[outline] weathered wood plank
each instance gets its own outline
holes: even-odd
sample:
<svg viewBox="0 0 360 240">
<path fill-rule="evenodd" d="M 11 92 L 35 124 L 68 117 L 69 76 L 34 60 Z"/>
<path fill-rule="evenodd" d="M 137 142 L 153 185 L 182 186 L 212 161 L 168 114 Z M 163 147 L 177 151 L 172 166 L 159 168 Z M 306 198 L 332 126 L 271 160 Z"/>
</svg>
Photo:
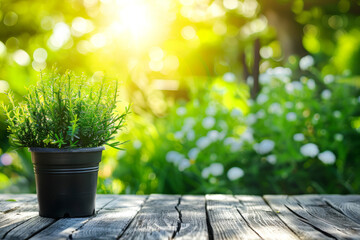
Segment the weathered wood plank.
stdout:
<svg viewBox="0 0 360 240">
<path fill-rule="evenodd" d="M 56 219 L 40 217 L 41 216 L 36 216 L 32 218 L 31 218 L 27 221 L 26 221 L 9 231 L 4 239 L 26 239 L 50 225 L 56 221 Z"/>
<path fill-rule="evenodd" d="M 53 224 L 32 237 L 31 240 L 49 239 L 47 240 L 54 239 L 67 239 L 75 231 L 85 224 L 91 217 L 85 217 L 83 218 L 64 218 L 60 219 Z M 97 195 L 95 205 L 96 210 L 95 213 L 97 214 L 105 205 L 114 200 L 115 196 L 111 195 Z"/>
<path fill-rule="evenodd" d="M 208 219 L 210 226 L 209 232 L 211 238 L 216 239 L 260 239 L 260 237 L 250 228 L 246 222 L 242 217 L 238 211 L 239 201 L 234 197 L 230 195 L 206 195 L 206 200 Z"/>
<path fill-rule="evenodd" d="M 329 240 L 334 238 L 328 236 L 317 230 L 313 227 L 302 220 L 302 218 L 290 211 L 286 206 L 287 205 L 292 204 L 287 200 L 288 196 L 284 195 L 265 195 L 264 198 L 268 203 L 272 209 L 278 216 L 292 231 L 296 233 L 299 238 L 303 240 L 316 240 L 320 239 Z M 295 204 L 295 202 L 292 203 Z"/>
<path fill-rule="evenodd" d="M 104 206 L 104 208 L 99 211 L 96 217 L 92 218 L 82 226 L 71 234 L 70 237 L 72 239 L 117 239 L 122 233 L 126 228 L 131 221 L 139 211 L 147 196 L 125 195 L 120 195 L 115 197 L 115 199 L 108 204 Z"/>
<path fill-rule="evenodd" d="M 169 239 L 173 237 L 176 233 L 180 224 L 179 214 L 175 207 L 177 207 L 179 203 L 180 196 L 176 195 L 162 195 L 152 194 L 147 200 L 139 212 L 129 226 L 122 235 L 120 239 Z"/>
<path fill-rule="evenodd" d="M 12 211 L 19 207 L 23 204 L 23 202 L 33 201 L 36 199 L 36 195 L 32 194 L 1 194 L 0 197 L 0 212 L 5 213 Z"/>
<path fill-rule="evenodd" d="M 20 225 L 24 223 L 37 216 L 38 216 L 38 207 L 37 203 L 34 198 L 34 200 L 33 201 L 23 202 L 19 207 L 12 211 L 5 213 L 1 213 L 0 216 L 0 238 L 4 238 L 8 235 L 12 236 L 11 231 L 16 228 Z"/>
<path fill-rule="evenodd" d="M 203 240 L 208 239 L 208 234 L 206 218 L 205 197 L 203 196 L 191 196 L 183 196 L 180 201 L 180 205 L 176 208 L 180 214 L 180 218 L 181 222 L 179 230 L 175 236 L 175 239 L 188 240 L 196 239 L 199 240 Z"/>
<path fill-rule="evenodd" d="M 332 207 L 338 211 L 342 213 L 357 223 L 360 224 L 360 195 L 324 195 L 326 196 L 322 196 L 322 199 Z"/>
<path fill-rule="evenodd" d="M 345 216 L 332 208 L 321 200 L 321 198 L 317 195 L 303 195 L 290 197 L 288 199 L 289 204 L 286 204 L 286 207 L 290 209 L 294 213 L 300 217 L 301 217 L 303 221 L 311 225 L 315 228 L 319 230 L 326 235 L 338 239 L 359 239 L 360 233 L 360 225 L 354 222 L 350 219 Z"/>
<path fill-rule="evenodd" d="M 277 216 L 272 210 L 264 201 L 261 197 L 257 196 L 235 196 L 241 202 L 237 207 L 241 215 L 247 223 L 261 238 L 269 240 L 288 239 L 299 239 Z"/>
</svg>

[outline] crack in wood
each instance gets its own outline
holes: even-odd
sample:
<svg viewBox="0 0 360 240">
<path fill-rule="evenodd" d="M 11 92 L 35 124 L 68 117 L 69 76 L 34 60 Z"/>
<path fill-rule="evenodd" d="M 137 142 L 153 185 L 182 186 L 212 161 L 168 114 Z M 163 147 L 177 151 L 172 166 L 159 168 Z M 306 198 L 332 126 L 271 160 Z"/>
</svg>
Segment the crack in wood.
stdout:
<svg viewBox="0 0 360 240">
<path fill-rule="evenodd" d="M 270 208 L 275 214 L 280 221 L 284 223 L 287 228 L 297 236 L 298 236 L 294 230 L 290 227 L 288 225 L 284 220 L 283 222 L 283 219 L 279 217 L 278 212 L 274 209 L 273 208 L 264 196 L 261 197 L 264 201 Z"/>
<path fill-rule="evenodd" d="M 242 218 L 247 225 L 255 234 L 259 236 L 260 239 L 263 239 L 259 234 L 249 223 L 244 217 L 241 213 L 240 211 L 241 210 L 236 207 L 236 210 Z M 240 204 L 240 201 L 239 202 Z"/>
<path fill-rule="evenodd" d="M 214 240 L 213 227 L 211 226 L 208 210 L 207 206 L 208 202 L 207 198 L 206 200 L 205 198 L 205 207 L 206 217 L 206 221 L 208 232 L 208 234 L 209 240 Z"/>
<path fill-rule="evenodd" d="M 291 209 L 290 207 L 285 204 L 283 205 L 292 213 L 298 217 L 298 219 L 306 224 L 307 224 L 316 230 L 320 232 L 328 237 L 335 239 L 337 239 L 336 237 L 325 231 L 324 231 L 321 229 L 312 224 L 305 218 Z M 299 203 L 298 204 L 301 206 Z"/>
<path fill-rule="evenodd" d="M 180 195 L 177 205 L 176 204 L 175 208 L 178 213 L 179 217 L 179 219 L 177 223 L 177 227 L 173 234 L 171 238 L 174 239 L 176 235 L 180 232 L 182 223 L 183 223 L 182 219 L 182 215 L 181 210 L 177 207 L 179 207 L 181 203 L 181 198 L 182 198 Z"/>
</svg>

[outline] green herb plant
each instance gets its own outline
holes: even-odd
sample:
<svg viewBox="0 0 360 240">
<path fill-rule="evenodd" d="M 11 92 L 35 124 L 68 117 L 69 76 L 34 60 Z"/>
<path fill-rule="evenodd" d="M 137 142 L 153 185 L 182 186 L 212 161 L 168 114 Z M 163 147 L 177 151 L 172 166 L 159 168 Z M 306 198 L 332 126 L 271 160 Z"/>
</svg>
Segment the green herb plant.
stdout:
<svg viewBox="0 0 360 240">
<path fill-rule="evenodd" d="M 116 132 L 124 127 L 126 117 L 129 112 L 129 107 L 126 107 L 124 113 L 118 113 L 116 110 L 118 82 L 112 83 L 104 79 L 99 81 L 87 81 L 87 76 L 77 76 L 68 71 L 64 74 L 59 74 L 56 70 L 46 74 L 41 74 L 40 79 L 36 85 L 30 87 L 23 103 L 15 104 L 12 92 L 7 93 L 12 107 L 2 105 L 8 120 L 8 129 L 10 133 L 10 139 L 13 144 L 18 147 L 66 148 L 84 148 L 101 146 L 105 144 L 118 149 L 122 142 L 115 141 L 110 143 L 108 142 L 113 139 Z"/>
</svg>

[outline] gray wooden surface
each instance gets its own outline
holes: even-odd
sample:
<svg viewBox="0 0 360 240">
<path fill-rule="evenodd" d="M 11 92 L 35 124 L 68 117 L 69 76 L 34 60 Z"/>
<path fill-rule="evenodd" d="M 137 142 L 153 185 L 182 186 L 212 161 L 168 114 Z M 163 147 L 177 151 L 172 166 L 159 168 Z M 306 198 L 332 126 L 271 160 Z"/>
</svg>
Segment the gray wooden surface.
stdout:
<svg viewBox="0 0 360 240">
<path fill-rule="evenodd" d="M 39 217 L 36 195 L 30 194 L 0 194 L 0 239 L 145 239 L 241 239 L 360 239 L 360 195 L 300 195 L 296 196 L 276 195 L 255 196 L 211 195 L 199 196 L 181 195 L 165 195 L 155 194 L 147 196 L 131 195 L 98 195 L 96 202 L 96 211 L 94 216 L 85 218 L 71 218 L 55 219 Z"/>
</svg>

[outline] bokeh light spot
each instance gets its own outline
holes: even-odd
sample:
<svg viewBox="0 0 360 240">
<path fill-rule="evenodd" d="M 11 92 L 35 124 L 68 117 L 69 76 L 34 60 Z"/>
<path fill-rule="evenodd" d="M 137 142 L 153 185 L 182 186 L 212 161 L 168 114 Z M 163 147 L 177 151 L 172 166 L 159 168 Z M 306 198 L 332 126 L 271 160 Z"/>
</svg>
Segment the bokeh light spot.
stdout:
<svg viewBox="0 0 360 240">
<path fill-rule="evenodd" d="M 194 38 L 195 38 L 196 34 L 196 30 L 191 26 L 187 26 L 185 27 L 181 30 L 181 34 L 184 39 L 186 40 L 190 40 Z"/>
<path fill-rule="evenodd" d="M 10 87 L 8 82 L 4 80 L 0 80 L 0 93 L 6 93 L 9 89 Z"/>
<path fill-rule="evenodd" d="M 6 26 L 13 26 L 17 23 L 18 19 L 18 15 L 15 12 L 11 11 L 7 13 L 6 14 L 4 17 L 3 22 Z"/>
<path fill-rule="evenodd" d="M 48 55 L 46 50 L 43 48 L 39 48 L 34 51 L 33 56 L 34 60 L 40 63 L 45 62 L 47 58 Z"/>
<path fill-rule="evenodd" d="M 16 63 L 22 66 L 27 66 L 30 62 L 30 57 L 27 52 L 21 49 L 20 49 L 16 51 L 15 51 L 13 55 L 13 58 Z"/>
</svg>

